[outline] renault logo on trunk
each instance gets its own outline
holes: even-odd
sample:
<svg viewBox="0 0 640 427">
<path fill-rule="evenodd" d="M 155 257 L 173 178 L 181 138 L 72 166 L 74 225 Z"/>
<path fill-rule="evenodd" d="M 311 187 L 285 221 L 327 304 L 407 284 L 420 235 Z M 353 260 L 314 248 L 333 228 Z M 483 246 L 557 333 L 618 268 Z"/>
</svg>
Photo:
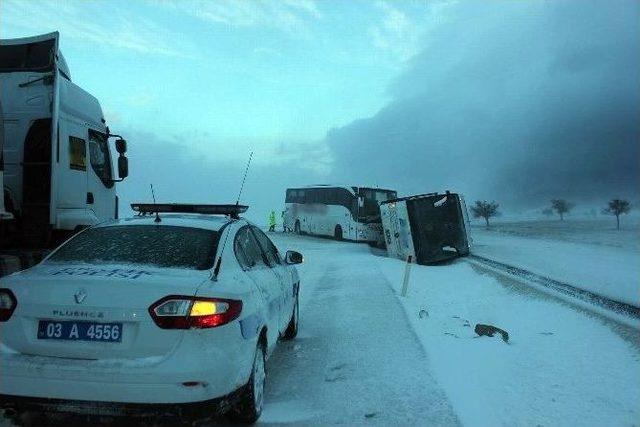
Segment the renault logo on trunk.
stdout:
<svg viewBox="0 0 640 427">
<path fill-rule="evenodd" d="M 75 301 L 77 304 L 81 304 L 85 299 L 87 295 L 86 291 L 83 289 L 79 289 L 74 295 Z"/>
</svg>

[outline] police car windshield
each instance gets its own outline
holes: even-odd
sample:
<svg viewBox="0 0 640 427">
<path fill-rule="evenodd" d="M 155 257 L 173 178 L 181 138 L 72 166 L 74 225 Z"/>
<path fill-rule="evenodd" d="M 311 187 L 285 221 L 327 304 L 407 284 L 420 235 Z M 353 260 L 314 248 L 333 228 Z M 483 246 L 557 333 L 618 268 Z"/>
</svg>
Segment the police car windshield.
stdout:
<svg viewBox="0 0 640 427">
<path fill-rule="evenodd" d="M 217 231 L 204 229 L 178 226 L 148 225 L 130 225 L 93 228 L 80 234 L 65 244 L 50 257 L 48 261 L 57 262 L 105 263 L 150 265 L 159 267 L 204 270 L 212 268 L 219 235 Z"/>
</svg>

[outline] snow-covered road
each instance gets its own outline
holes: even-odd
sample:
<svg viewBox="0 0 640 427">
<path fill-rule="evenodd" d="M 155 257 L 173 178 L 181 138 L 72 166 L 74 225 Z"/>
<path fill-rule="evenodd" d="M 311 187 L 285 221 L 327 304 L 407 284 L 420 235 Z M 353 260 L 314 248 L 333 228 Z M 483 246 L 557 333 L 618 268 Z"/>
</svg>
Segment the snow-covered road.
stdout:
<svg viewBox="0 0 640 427">
<path fill-rule="evenodd" d="M 301 249 L 305 256 L 305 263 L 301 267 L 302 287 L 300 336 L 295 342 L 282 344 L 268 364 L 269 373 L 265 412 L 259 423 L 267 425 L 286 423 L 307 424 L 448 425 L 459 424 L 444 393 L 428 369 L 429 361 L 410 325 L 403 309 L 387 280 L 376 267 L 376 258 L 369 253 L 366 246 L 315 239 L 308 239 L 282 236 L 275 239 L 281 248 Z"/>
</svg>

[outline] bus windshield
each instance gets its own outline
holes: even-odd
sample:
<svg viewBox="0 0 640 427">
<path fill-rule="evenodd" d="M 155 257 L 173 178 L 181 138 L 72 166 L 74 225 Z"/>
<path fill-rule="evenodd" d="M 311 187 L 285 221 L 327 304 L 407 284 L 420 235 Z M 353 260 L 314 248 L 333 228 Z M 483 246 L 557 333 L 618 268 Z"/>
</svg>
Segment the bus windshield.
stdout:
<svg viewBox="0 0 640 427">
<path fill-rule="evenodd" d="M 380 216 L 379 203 L 396 198 L 397 194 L 395 191 L 378 189 L 360 188 L 358 192 L 358 195 L 360 199 L 359 215 L 358 216 L 360 221 L 367 222 L 380 222 Z"/>
</svg>

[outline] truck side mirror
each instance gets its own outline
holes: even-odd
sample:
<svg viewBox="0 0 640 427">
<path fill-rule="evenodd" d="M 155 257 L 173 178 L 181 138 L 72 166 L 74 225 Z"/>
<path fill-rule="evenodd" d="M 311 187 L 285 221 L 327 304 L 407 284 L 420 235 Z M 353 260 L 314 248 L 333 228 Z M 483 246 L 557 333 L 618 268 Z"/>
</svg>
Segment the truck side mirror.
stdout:
<svg viewBox="0 0 640 427">
<path fill-rule="evenodd" d="M 120 138 L 115 141 L 116 149 L 118 153 L 122 155 L 122 154 L 126 153 L 127 149 L 127 144 L 126 140 Z"/>
<path fill-rule="evenodd" d="M 128 158 L 121 154 L 118 158 L 118 174 L 120 179 L 125 179 L 128 175 Z"/>
</svg>

